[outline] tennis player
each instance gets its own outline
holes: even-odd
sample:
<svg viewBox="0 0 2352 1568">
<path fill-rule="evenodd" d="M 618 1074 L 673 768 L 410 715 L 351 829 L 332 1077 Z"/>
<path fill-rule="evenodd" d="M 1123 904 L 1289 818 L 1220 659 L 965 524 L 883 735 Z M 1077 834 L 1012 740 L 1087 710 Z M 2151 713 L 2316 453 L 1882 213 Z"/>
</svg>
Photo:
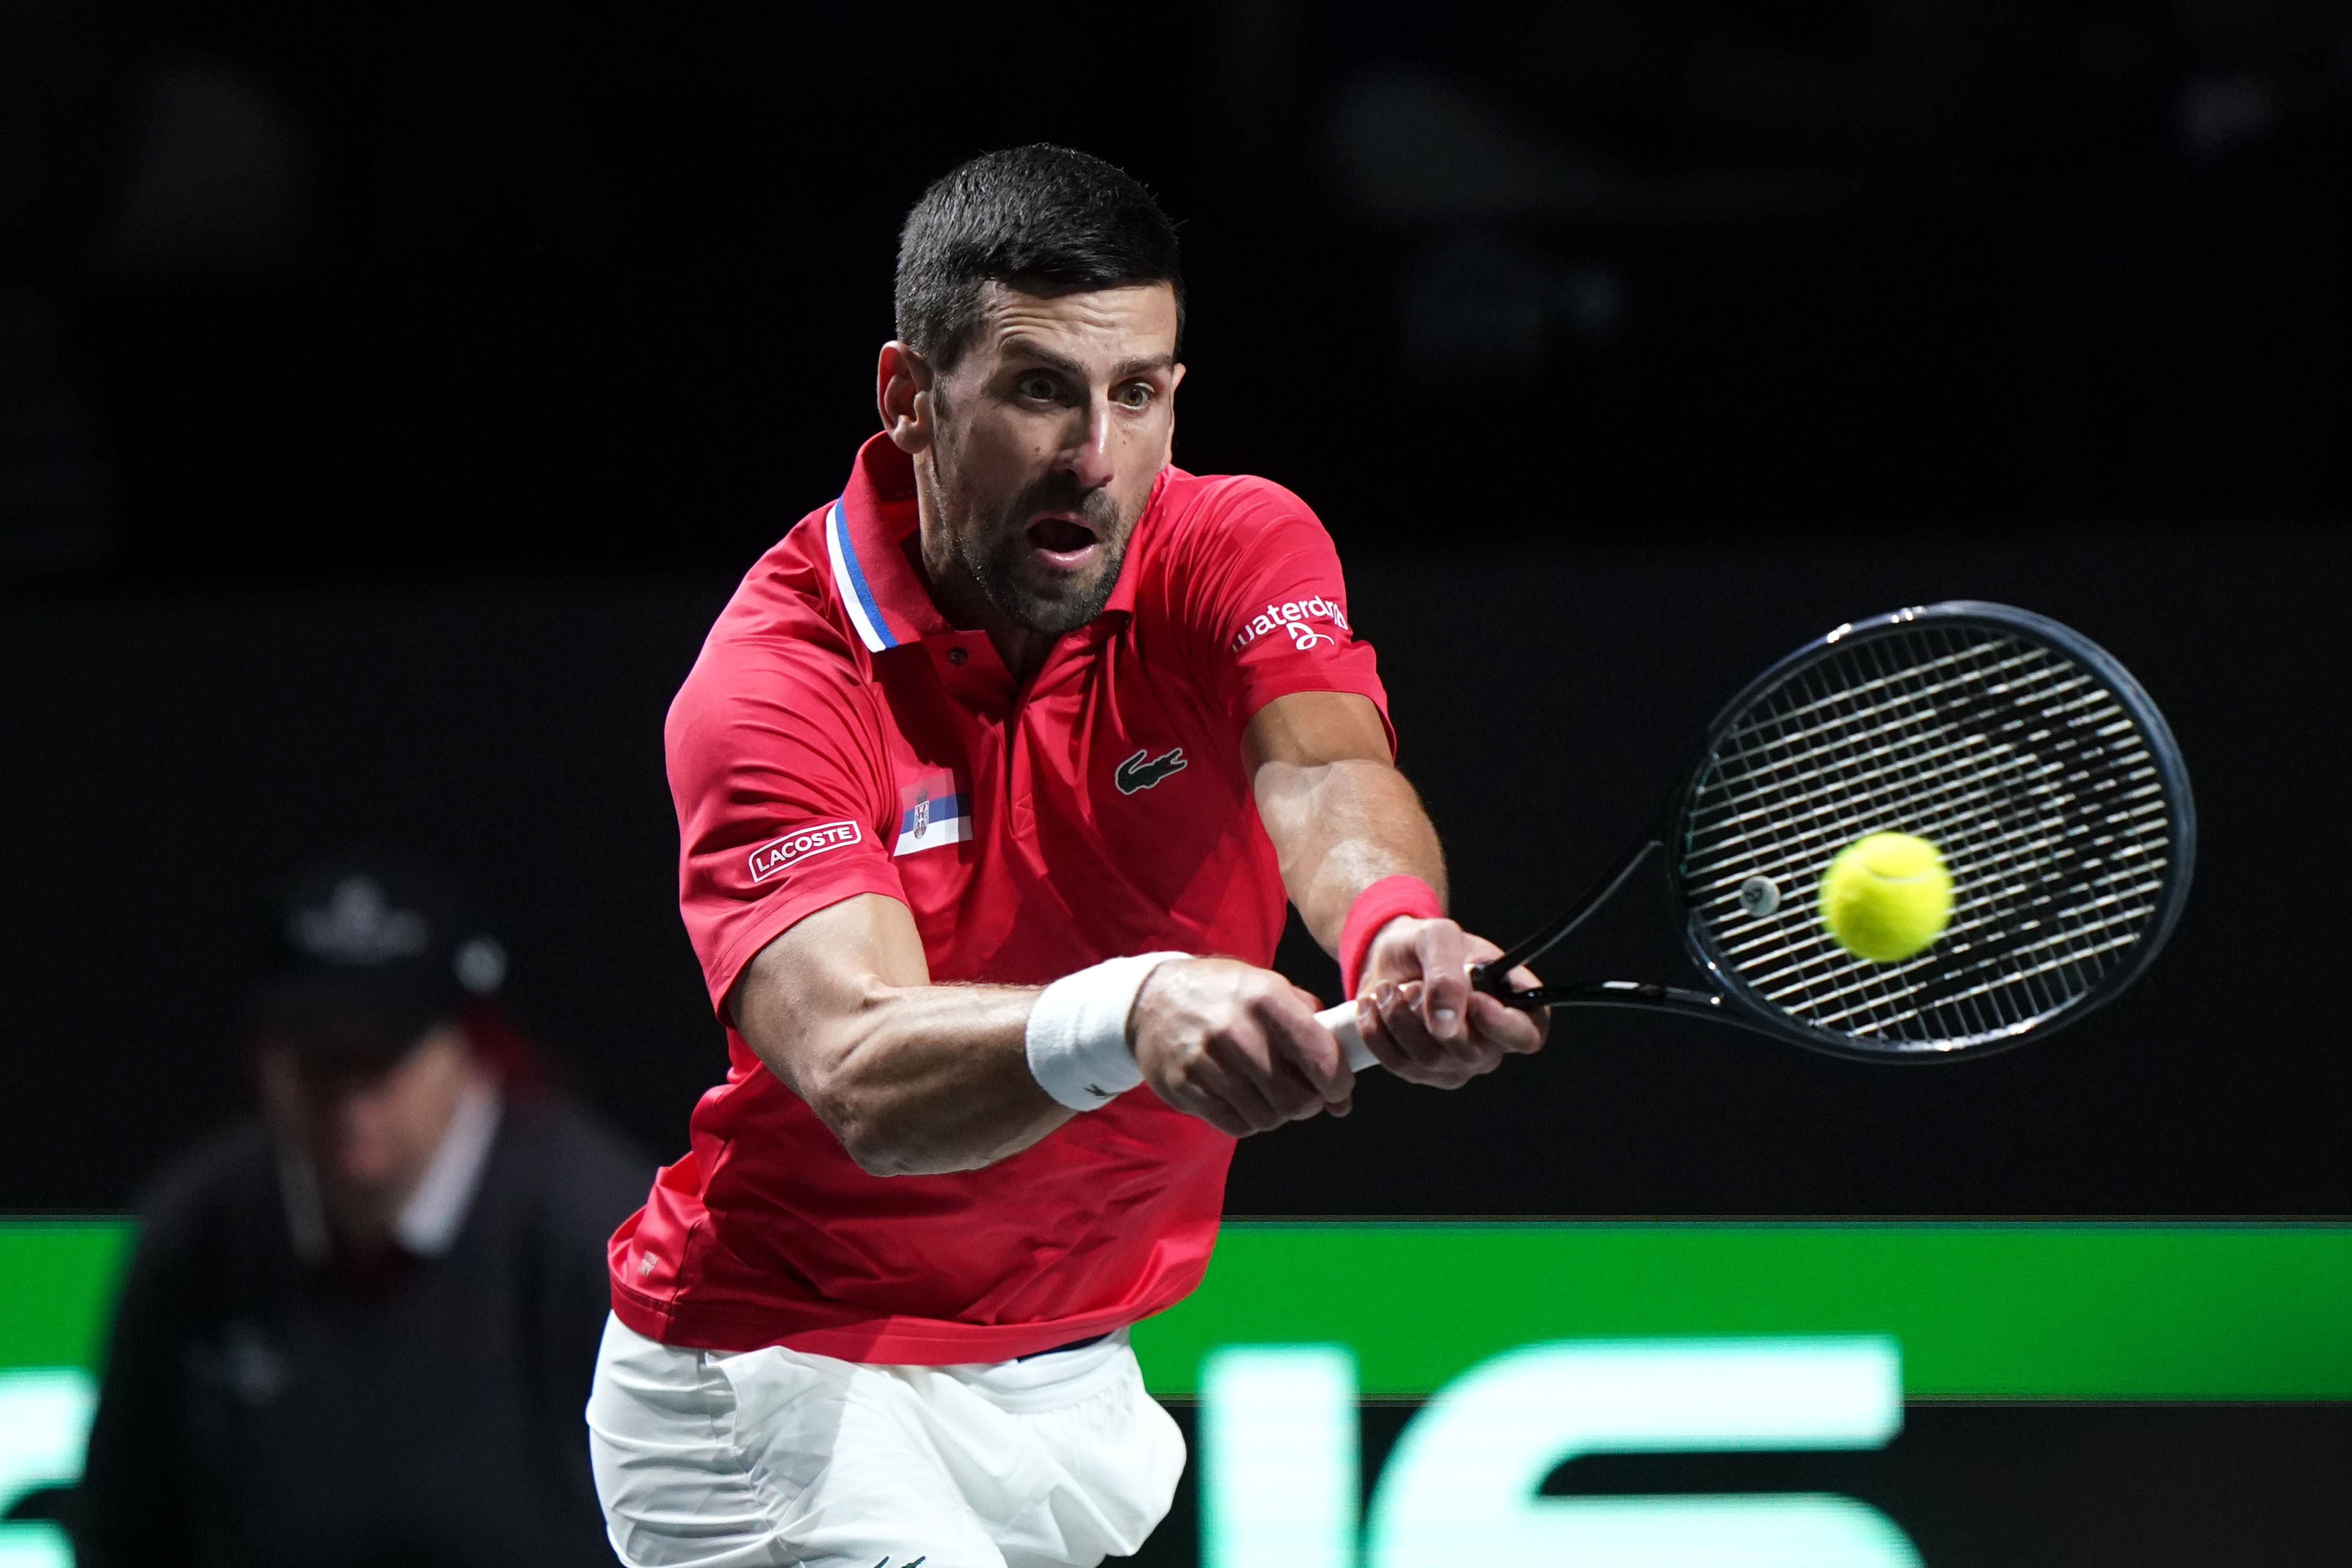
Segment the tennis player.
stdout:
<svg viewBox="0 0 2352 1568">
<path fill-rule="evenodd" d="M 1305 503 L 1262 479 L 1192 476 L 1170 463 L 1184 304 L 1175 232 L 1143 186 L 1097 158 L 1043 145 L 975 158 L 933 184 L 904 224 L 897 271 L 897 338 L 878 356 L 879 434 L 863 446 L 840 497 L 801 521 L 743 580 L 668 714 L 667 759 L 681 830 L 681 910 L 730 1041 L 730 1074 L 695 1110 L 690 1147 L 611 1243 L 614 1307 L 588 1410 L 595 1472 L 615 1550 L 634 1568 L 771 1564 L 835 1568 L 1045 1568 L 1134 1552 L 1168 1509 L 1183 1458 L 1175 1425 L 1144 1393 L 1126 1330 L 1193 1289 L 1212 1252 L 1234 1141 L 1349 1106 L 1353 1079 L 1311 995 L 1268 970 L 1289 900 L 1339 961 L 1372 1051 L 1403 1079 L 1450 1089 L 1542 1042 L 1541 1022 L 1468 990 L 1465 965 L 1498 951 L 1444 917 L 1441 851 L 1413 790 L 1398 772 L 1371 648 L 1353 633 L 1334 546 Z M 1318 384 L 1302 341 L 1301 396 L 1336 392 Z"/>
</svg>

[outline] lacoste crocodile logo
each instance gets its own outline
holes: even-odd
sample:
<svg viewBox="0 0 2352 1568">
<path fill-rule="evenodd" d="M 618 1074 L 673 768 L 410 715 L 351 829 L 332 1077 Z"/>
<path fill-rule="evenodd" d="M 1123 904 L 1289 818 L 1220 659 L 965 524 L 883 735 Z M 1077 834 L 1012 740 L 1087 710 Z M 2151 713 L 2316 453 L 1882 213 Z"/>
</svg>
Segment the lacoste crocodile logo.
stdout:
<svg viewBox="0 0 2352 1568">
<path fill-rule="evenodd" d="M 1182 770 L 1187 764 L 1181 747 L 1174 747 L 1156 758 L 1148 758 L 1148 749 L 1139 749 L 1118 766 L 1113 781 L 1122 794 L 1131 795 L 1154 786 L 1173 773 Z"/>
</svg>

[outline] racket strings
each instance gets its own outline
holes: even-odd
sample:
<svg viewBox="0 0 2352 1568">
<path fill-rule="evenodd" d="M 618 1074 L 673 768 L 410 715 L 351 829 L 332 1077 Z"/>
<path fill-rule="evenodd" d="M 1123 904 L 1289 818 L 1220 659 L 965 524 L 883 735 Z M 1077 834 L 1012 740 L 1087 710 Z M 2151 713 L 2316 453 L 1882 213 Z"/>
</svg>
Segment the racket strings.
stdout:
<svg viewBox="0 0 2352 1568">
<path fill-rule="evenodd" d="M 1874 965 L 1844 984 L 1808 985 L 1792 996 L 1784 986 L 1781 1002 L 1810 1002 L 1813 1021 L 1828 1027 L 1899 1025 L 1917 1016 L 1918 1008 L 1899 1005 L 1891 1016 L 1884 1005 L 1889 1000 L 1910 1001 L 1901 994 L 1906 987 Z M 2100 943 L 2084 943 L 2063 927 L 2043 936 L 2038 945 L 2063 949 L 2056 962 L 2033 963 L 2032 953 L 2013 953 L 2017 961 L 2009 964 L 2010 975 L 2024 991 L 2029 1012 L 2034 1016 L 2067 999 L 2063 994 L 2053 994 L 2045 976 L 2069 961 L 2091 957 Z M 1997 1029 L 2018 1021 L 2014 1009 L 1988 1013 L 1982 999 L 1995 994 L 1997 985 L 1983 983 L 1947 986 L 1948 1001 L 1974 1016 L 1969 1021 L 1979 1029 Z M 2045 836 L 2010 846 L 2012 851 L 2022 849 L 2032 856 L 2063 850 Z M 1842 952 L 1822 943 L 1816 958 L 1842 968 L 1853 964 Z M 1963 951 L 1974 946 L 1966 931 L 1951 932 L 1946 952 Z M 1995 886 L 1988 889 L 1995 905 L 2014 902 L 2014 889 Z M 1944 837 L 1961 848 L 1961 836 L 1951 830 L 1958 826 L 1947 812 L 1942 825 Z M 1916 788 L 1920 782 L 1914 768 L 1907 782 Z M 1922 831 L 1934 831 L 1936 824 L 1922 825 Z M 2041 924 L 2029 914 L 2026 924 Z M 2064 749 L 2064 737 L 2059 737 L 2059 749 Z M 1993 913 L 2014 913 L 1996 908 Z"/>
<path fill-rule="evenodd" d="M 1852 1024 L 1862 1020 L 1853 1016 L 1869 1011 L 1873 1004 L 1881 1003 L 1898 988 L 1889 984 L 1883 970 L 1864 970 L 1861 984 L 1831 985 L 1827 996 L 1817 994 L 1810 999 L 1818 1004 L 1812 1010 L 1822 1024 Z M 2037 985 L 2047 967 L 2025 963 L 2012 965 L 2031 989 L 2042 992 L 2034 1000 L 2045 1003 L 2061 1000 L 2049 994 L 2045 985 Z M 1987 994 L 1987 986 L 1952 986 L 1954 1001 L 1965 1005 Z M 1832 949 L 1824 949 L 1820 955 L 1834 964 L 1851 963 Z M 2008 1017 L 1978 1017 L 1978 1024 L 1997 1026 L 2009 1021 Z M 2023 847 L 2047 851 L 2051 845 L 2028 841 Z M 1949 830 L 1958 825 L 1946 818 L 1946 837 L 1958 837 Z M 1916 767 L 1906 770 L 1915 787 L 1918 782 Z M 1819 1004 L 1844 1002 L 1843 1009 Z M 1966 943 L 1966 935 L 1956 932 L 1957 943 Z M 1850 699 L 1843 705 L 1852 711 L 1855 704 Z M 1882 1024 L 1902 1021 L 1881 1016 Z M 2084 944 L 2078 942 L 2070 944 L 2079 951 Z"/>
<path fill-rule="evenodd" d="M 2104 682 L 2071 657 L 2022 637 L 1991 629 L 1916 626 L 1860 641 L 1829 654 L 1767 693 L 1728 730 L 1701 775 L 1689 815 L 1682 872 L 1688 903 L 1722 960 L 1751 993 L 1810 1026 L 1879 1044 L 1936 1046 L 2012 1034 L 2084 998 L 2148 926 L 2167 881 L 2171 816 L 2161 773 L 2137 722 Z M 1820 927 L 1813 895 L 1831 858 L 1852 839 L 1878 829 L 1912 832 L 1937 843 L 1954 876 L 1954 919 L 1942 938 L 1918 958 L 1886 966 L 1853 958 Z M 1742 899 L 1760 877 L 1775 894 L 1762 914 Z"/>
</svg>

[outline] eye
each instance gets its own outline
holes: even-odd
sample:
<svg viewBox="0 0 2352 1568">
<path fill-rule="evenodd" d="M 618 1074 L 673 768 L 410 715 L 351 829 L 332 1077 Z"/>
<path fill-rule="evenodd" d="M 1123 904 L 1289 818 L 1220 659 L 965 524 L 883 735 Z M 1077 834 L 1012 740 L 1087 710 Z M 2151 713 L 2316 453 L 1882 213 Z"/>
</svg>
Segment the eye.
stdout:
<svg viewBox="0 0 2352 1568">
<path fill-rule="evenodd" d="M 1121 387 L 1113 394 L 1114 398 L 1121 406 L 1132 409 L 1139 409 L 1148 405 L 1153 397 L 1153 389 L 1148 382 L 1134 382 Z"/>
<path fill-rule="evenodd" d="M 1060 388 L 1055 378 L 1043 373 L 1033 372 L 1021 376 L 1015 384 L 1016 393 L 1022 397 L 1043 402 L 1056 401 Z"/>
</svg>

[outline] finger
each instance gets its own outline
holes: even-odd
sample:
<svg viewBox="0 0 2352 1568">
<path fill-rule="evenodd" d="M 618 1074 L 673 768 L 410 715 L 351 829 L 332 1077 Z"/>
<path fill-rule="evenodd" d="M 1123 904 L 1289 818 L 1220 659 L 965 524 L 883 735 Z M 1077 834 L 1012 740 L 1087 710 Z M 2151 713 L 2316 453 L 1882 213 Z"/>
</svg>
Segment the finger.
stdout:
<svg viewBox="0 0 2352 1568">
<path fill-rule="evenodd" d="M 1414 1060 L 1403 1052 L 1388 1032 L 1377 1004 L 1377 991 L 1365 993 L 1356 1003 L 1358 1034 L 1378 1062 L 1392 1073 L 1406 1071 L 1415 1068 Z"/>
<path fill-rule="evenodd" d="M 1425 1084 L 1450 1082 L 1458 1071 L 1434 1046 L 1420 1036 L 1419 1055 L 1409 1053 L 1388 1026 L 1388 1016 L 1412 1022 L 1413 1017 L 1409 1005 L 1392 995 L 1386 1017 L 1381 1009 L 1378 991 L 1366 993 L 1359 1001 L 1359 1032 L 1376 1058 L 1390 1073 L 1406 1081 Z"/>
<path fill-rule="evenodd" d="M 1474 1035 L 1502 1051 L 1516 1054 L 1532 1054 L 1540 1048 L 1545 1039 L 1544 1023 L 1536 1016 L 1481 994 L 1471 998 L 1470 1019 Z"/>
<path fill-rule="evenodd" d="M 1480 935 L 1470 938 L 1470 967 L 1473 971 L 1473 984 L 1469 989 L 1486 997 L 1511 992 L 1530 992 L 1543 987 L 1543 981 L 1536 977 L 1536 971 L 1522 963 L 1503 977 L 1503 992 L 1496 992 L 1489 987 L 1480 987 L 1474 973 L 1502 956 L 1494 944 Z"/>
<path fill-rule="evenodd" d="M 1407 982 L 1401 985 L 1384 984 L 1374 993 L 1374 1004 L 1387 1036 L 1412 1065 L 1425 1071 L 1444 1068 L 1454 1065 L 1451 1046 L 1430 1036 L 1421 1007 L 1423 987 L 1419 982 Z"/>
<path fill-rule="evenodd" d="M 1463 1076 L 1460 1067 L 1441 1059 L 1432 1063 L 1406 1055 L 1376 1022 L 1364 1031 L 1364 1037 L 1390 1074 L 1402 1081 L 1426 1087 L 1452 1088 L 1457 1086 Z M 1366 1010 L 1370 1011 L 1368 999 Z"/>
<path fill-rule="evenodd" d="M 1293 1047 L 1278 1025 L 1268 1024 L 1264 1030 L 1265 1044 L 1265 1075 L 1261 1086 L 1275 1107 L 1287 1120 L 1302 1120 L 1323 1111 L 1328 1099 L 1293 1056 Z"/>
<path fill-rule="evenodd" d="M 1513 970 L 1508 977 L 1515 990 L 1530 991 L 1541 988 L 1541 980 L 1531 971 L 1523 965 Z M 1516 1009 L 1530 1018 L 1536 1025 L 1540 1043 L 1548 1038 L 1552 1016 L 1549 1007 L 1531 1009 Z"/>
<path fill-rule="evenodd" d="M 1314 1017 L 1312 995 L 1298 992 L 1284 1005 L 1268 1005 L 1263 1021 L 1276 1052 L 1306 1079 L 1320 1101 L 1326 1104 L 1346 1099 L 1352 1089 L 1354 1079 L 1336 1037 Z"/>
<path fill-rule="evenodd" d="M 1230 1137 L 1237 1139 L 1248 1136 L 1254 1131 L 1241 1115 L 1221 1097 L 1197 1087 L 1188 1087 L 1172 1097 L 1163 1096 L 1179 1110 L 1193 1116 Z"/>
<path fill-rule="evenodd" d="M 1492 1064 L 1493 1051 L 1478 1038 L 1467 1021 L 1470 991 L 1465 983 L 1463 992 L 1461 1010 L 1456 1014 L 1455 1034 L 1441 1035 L 1433 1027 L 1428 1030 L 1430 1039 L 1447 1063 L 1454 1067 L 1470 1066 L 1483 1071 Z M 1416 1011 L 1426 1020 L 1433 1011 L 1424 994 Z"/>
<path fill-rule="evenodd" d="M 1262 1038 L 1254 1043 L 1226 1033 L 1210 1041 L 1209 1060 L 1217 1070 L 1220 1091 L 1256 1131 L 1269 1131 L 1321 1107 L 1321 1099 L 1294 1067 L 1275 1058 L 1269 1045 Z"/>
<path fill-rule="evenodd" d="M 1276 1112 L 1262 1092 L 1245 1079 L 1221 1072 L 1215 1079 L 1213 1092 L 1238 1124 L 1237 1138 L 1268 1131 L 1286 1123 L 1287 1119 Z"/>
<path fill-rule="evenodd" d="M 1460 927 L 1449 920 L 1424 922 L 1416 933 L 1415 951 L 1423 984 L 1423 1010 L 1426 1028 L 1433 1038 L 1450 1043 L 1461 1039 L 1466 1031 L 1464 1019 L 1470 990 L 1466 974 L 1470 950 Z"/>
</svg>

